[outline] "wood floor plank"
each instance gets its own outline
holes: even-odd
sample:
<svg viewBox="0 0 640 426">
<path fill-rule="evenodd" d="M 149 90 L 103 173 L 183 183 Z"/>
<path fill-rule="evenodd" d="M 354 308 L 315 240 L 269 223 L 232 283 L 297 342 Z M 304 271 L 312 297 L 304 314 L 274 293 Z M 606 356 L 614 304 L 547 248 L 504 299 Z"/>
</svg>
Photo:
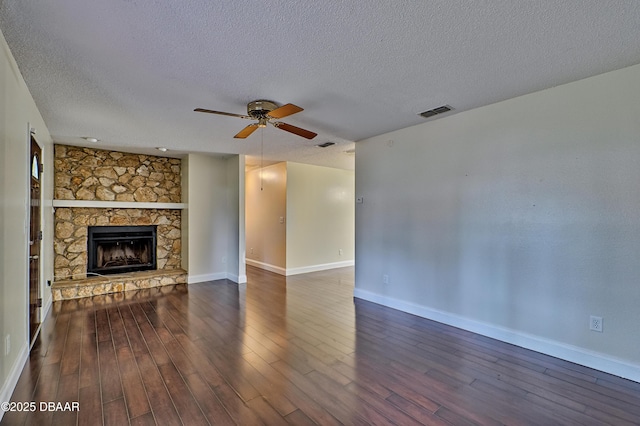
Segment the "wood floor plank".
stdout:
<svg viewBox="0 0 640 426">
<path fill-rule="evenodd" d="M 123 398 L 119 398 L 104 404 L 104 426 L 117 426 L 130 425 L 124 400 Z"/>
<path fill-rule="evenodd" d="M 156 331 L 147 320 L 146 316 L 145 316 L 138 319 L 138 325 L 148 350 L 157 365 L 161 365 L 172 361 L 164 346 L 157 335 Z M 141 355 L 142 353 L 137 354 Z"/>
<path fill-rule="evenodd" d="M 317 424 L 308 417 L 305 413 L 298 409 L 286 416 L 285 419 L 287 423 L 298 426 L 313 426 Z"/>
<path fill-rule="evenodd" d="M 170 363 L 164 364 L 158 367 L 164 382 L 169 385 L 167 388 L 175 405 L 177 411 L 183 423 L 190 425 L 209 425 L 205 417 L 200 408 L 180 374 L 174 365 Z"/>
<path fill-rule="evenodd" d="M 549 425 L 640 425 L 640 384 L 628 380 L 355 298 L 353 267 L 285 277 L 248 266 L 246 286 L 225 280 L 124 293 L 78 300 L 55 302 L 41 329 L 13 393 L 12 401 L 79 402 L 80 412 L 47 411 L 5 413 L 1 425 L 111 425 L 315 424 L 322 425 L 356 424 Z"/>
<path fill-rule="evenodd" d="M 213 391 L 211 387 L 206 383 L 198 373 L 194 373 L 184 378 L 187 384 L 210 424 L 215 425 L 232 425 L 234 422 L 227 411 Z"/>
<path fill-rule="evenodd" d="M 239 425 L 257 425 L 262 424 L 262 422 L 256 413 L 248 407 L 243 399 L 238 397 L 238 396 L 228 384 L 224 384 L 213 389 L 216 396 L 221 402 L 232 419 Z"/>
<path fill-rule="evenodd" d="M 112 307 L 107 310 L 109 320 L 109 324 L 111 329 L 111 335 L 114 347 L 116 350 L 123 347 L 128 347 L 129 345 L 123 321 L 119 310 L 117 306 Z"/>
<path fill-rule="evenodd" d="M 72 408 L 72 403 L 79 402 L 79 376 L 76 372 L 75 374 L 68 374 L 60 377 L 56 398 L 55 398 L 54 402 L 63 404 L 61 408 L 62 410 L 53 411 L 52 424 L 57 425 L 77 424 L 78 411 Z M 70 404 L 68 406 L 69 410 L 64 409 L 66 404 Z"/>
<path fill-rule="evenodd" d="M 130 424 L 132 426 L 152 426 L 156 425 L 156 421 L 151 412 L 142 415 L 138 417 L 131 419 Z"/>
<path fill-rule="evenodd" d="M 100 386 L 98 384 L 82 387 L 79 391 L 79 397 L 78 401 L 80 409 L 78 413 L 78 426 L 97 426 L 103 424 L 103 407 L 100 392 Z"/>
<path fill-rule="evenodd" d="M 134 317 L 129 305 L 121 307 L 119 310 L 124 325 L 125 331 L 128 341 L 128 345 L 131 349 L 134 356 L 148 352 L 148 348 L 139 328 L 137 321 Z"/>
<path fill-rule="evenodd" d="M 374 393 L 356 383 L 351 383 L 344 388 L 352 393 L 376 410 L 391 423 L 406 426 L 423 424 L 417 420 L 409 416 L 392 404 L 389 404 L 387 400 Z M 392 395 L 391 392 L 387 397 Z"/>
<path fill-rule="evenodd" d="M 159 372 L 156 365 L 149 354 L 141 354 L 136 359 L 149 401 L 154 417 L 162 420 L 162 424 L 171 425 L 182 425 L 181 421 L 172 399 L 167 389 L 167 386 Z"/>
<path fill-rule="evenodd" d="M 100 379 L 102 394 L 102 399 L 104 403 L 123 397 L 122 385 L 115 352 L 112 340 L 102 341 L 98 343 L 98 351 L 100 374 Z"/>
<path fill-rule="evenodd" d="M 132 349 L 129 347 L 123 347 L 115 351 L 121 378 L 124 396 L 129 418 L 137 417 L 147 413 L 151 410 L 148 399 Z"/>
<path fill-rule="evenodd" d="M 261 396 L 259 396 L 247 402 L 247 405 L 252 411 L 256 413 L 257 417 L 266 425 L 284 425 L 288 423 L 269 403 L 266 399 Z"/>
<path fill-rule="evenodd" d="M 99 384 L 98 345 L 95 330 L 91 333 L 83 333 L 81 341 L 80 354 L 79 381 L 79 387 L 81 388 L 89 386 L 93 386 Z"/>
<path fill-rule="evenodd" d="M 256 373 L 252 381 L 255 388 L 259 391 L 261 396 L 267 398 L 272 406 L 276 409 L 281 416 L 285 416 L 296 410 L 297 407 L 285 397 L 282 391 L 286 385 L 286 381 L 282 380 L 282 376 L 268 363 L 259 355 L 255 353 L 243 354 L 243 358 L 255 369 Z"/>
</svg>

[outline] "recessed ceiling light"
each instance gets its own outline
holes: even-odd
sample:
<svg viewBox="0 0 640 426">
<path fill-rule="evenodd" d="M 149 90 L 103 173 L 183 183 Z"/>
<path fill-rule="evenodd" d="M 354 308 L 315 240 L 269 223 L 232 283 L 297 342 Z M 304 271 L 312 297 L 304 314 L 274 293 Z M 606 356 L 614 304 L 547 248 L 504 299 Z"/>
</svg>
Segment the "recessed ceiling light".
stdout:
<svg viewBox="0 0 640 426">
<path fill-rule="evenodd" d="M 157 147 L 156 149 L 162 152 L 165 152 L 169 150 L 165 147 Z"/>
<path fill-rule="evenodd" d="M 84 137 L 82 138 L 89 142 L 94 143 L 98 142 L 99 140 L 99 139 L 92 137 Z"/>
</svg>

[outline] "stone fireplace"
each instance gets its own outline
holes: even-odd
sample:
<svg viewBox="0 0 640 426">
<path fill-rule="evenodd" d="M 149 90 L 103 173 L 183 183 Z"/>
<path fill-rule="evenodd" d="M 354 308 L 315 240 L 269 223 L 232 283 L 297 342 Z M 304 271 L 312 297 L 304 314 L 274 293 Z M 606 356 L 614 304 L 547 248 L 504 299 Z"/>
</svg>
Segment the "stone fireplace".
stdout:
<svg viewBox="0 0 640 426">
<path fill-rule="evenodd" d="M 115 152 L 79 147 L 55 145 L 54 281 L 52 288 L 54 301 L 186 282 L 186 272 L 181 269 L 181 188 L 179 159 Z"/>
</svg>

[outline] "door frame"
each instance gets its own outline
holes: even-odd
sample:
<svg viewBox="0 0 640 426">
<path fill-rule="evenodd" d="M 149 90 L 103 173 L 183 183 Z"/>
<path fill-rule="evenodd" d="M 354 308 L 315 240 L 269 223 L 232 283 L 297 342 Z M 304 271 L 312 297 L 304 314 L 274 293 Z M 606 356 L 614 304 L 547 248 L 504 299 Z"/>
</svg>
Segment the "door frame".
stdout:
<svg viewBox="0 0 640 426">
<path fill-rule="evenodd" d="M 42 279 L 43 275 L 42 246 L 43 225 L 42 214 L 43 186 L 42 182 L 43 176 L 43 150 L 41 146 L 35 138 L 35 130 L 28 125 L 28 165 L 27 188 L 27 219 L 26 223 L 27 233 L 27 281 L 26 285 L 27 317 L 27 341 L 30 349 L 36 341 L 42 322 L 43 311 L 42 304 Z M 36 286 L 36 297 L 38 300 L 36 309 L 37 323 L 32 323 L 31 306 L 31 272 L 31 254 L 32 220 L 37 219 L 32 216 L 32 200 L 31 196 L 32 180 L 32 169 L 33 155 L 32 151 L 33 143 L 39 149 L 38 168 L 39 195 L 38 200 L 39 205 L 38 212 L 39 229 L 40 235 L 35 241 L 39 246 L 37 262 L 37 268 L 38 276 Z"/>
</svg>

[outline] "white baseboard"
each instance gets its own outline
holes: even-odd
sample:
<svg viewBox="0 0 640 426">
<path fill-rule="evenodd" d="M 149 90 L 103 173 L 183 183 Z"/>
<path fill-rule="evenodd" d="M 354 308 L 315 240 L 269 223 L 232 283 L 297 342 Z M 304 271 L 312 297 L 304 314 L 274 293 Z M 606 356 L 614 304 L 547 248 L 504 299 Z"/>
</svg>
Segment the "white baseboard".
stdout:
<svg viewBox="0 0 640 426">
<path fill-rule="evenodd" d="M 41 322 L 44 322 L 52 306 L 52 303 L 53 299 L 51 293 L 52 292 L 49 292 L 49 296 L 46 301 L 44 306 L 41 310 Z"/>
<path fill-rule="evenodd" d="M 634 364 L 599 353 L 582 348 L 543 338 L 514 330 L 492 325 L 434 309 L 360 289 L 354 288 L 354 297 L 446 324 L 528 349 L 546 354 L 630 380 L 640 383 L 640 365 Z"/>
<path fill-rule="evenodd" d="M 223 279 L 227 279 L 227 272 L 219 272 L 211 274 L 191 275 L 189 273 L 187 280 L 187 284 L 199 283 L 202 282 L 213 281 Z"/>
<path fill-rule="evenodd" d="M 5 382 L 0 390 L 0 402 L 9 402 L 14 391 L 22 371 L 28 360 L 29 354 L 29 342 L 27 342 L 21 349 L 17 359 L 10 371 Z M 44 322 L 52 306 L 52 297 L 48 297 L 45 304 L 41 310 L 41 321 Z M 0 420 L 1 422 L 4 412 L 4 411 L 0 410 Z"/>
<path fill-rule="evenodd" d="M 254 260 L 246 258 L 245 261 L 246 264 L 252 266 L 282 275 L 286 275 L 286 269 L 273 265 Z"/>
<path fill-rule="evenodd" d="M 301 274 L 320 271 L 327 270 L 344 267 L 353 266 L 355 264 L 354 260 L 348 260 L 350 261 L 345 261 L 313 265 L 303 267 L 293 268 L 286 269 L 286 275 L 288 276 Z"/>
<path fill-rule="evenodd" d="M 354 260 L 322 264 L 313 265 L 302 267 L 288 269 L 250 259 L 245 259 L 246 264 L 279 274 L 280 275 L 289 276 L 326 270 L 344 267 L 353 266 Z"/>
<path fill-rule="evenodd" d="M 247 282 L 247 275 L 241 275 L 233 274 L 225 272 L 220 272 L 218 273 L 209 274 L 193 275 L 189 275 L 187 280 L 187 284 L 191 284 L 224 279 L 227 279 L 234 282 L 238 284 L 242 284 Z"/>
<path fill-rule="evenodd" d="M 247 279 L 246 275 L 239 275 L 235 274 L 227 273 L 227 279 L 237 284 L 242 284 L 246 283 Z"/>
<path fill-rule="evenodd" d="M 28 359 L 29 353 L 29 346 L 27 341 L 20 349 L 19 353 L 13 365 L 9 371 L 7 377 L 0 390 L 0 402 L 6 402 L 10 401 L 22 371 Z M 0 422 L 4 414 L 4 410 L 0 410 Z"/>
</svg>

